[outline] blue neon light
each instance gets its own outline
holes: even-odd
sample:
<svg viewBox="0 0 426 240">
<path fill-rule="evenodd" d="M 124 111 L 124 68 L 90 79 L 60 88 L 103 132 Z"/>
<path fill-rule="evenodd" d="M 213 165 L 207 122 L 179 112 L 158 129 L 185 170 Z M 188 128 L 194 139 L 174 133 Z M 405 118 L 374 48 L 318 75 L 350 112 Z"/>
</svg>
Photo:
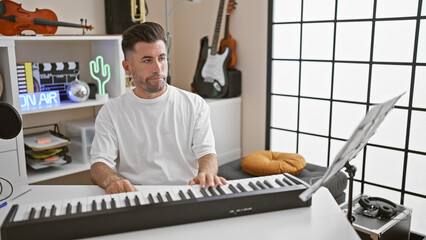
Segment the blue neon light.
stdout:
<svg viewBox="0 0 426 240">
<path fill-rule="evenodd" d="M 37 109 L 55 106 L 60 105 L 61 101 L 60 100 L 59 90 L 54 90 L 56 91 L 49 91 L 39 92 L 33 93 L 19 94 L 19 98 L 22 112 L 23 111 Z"/>
</svg>

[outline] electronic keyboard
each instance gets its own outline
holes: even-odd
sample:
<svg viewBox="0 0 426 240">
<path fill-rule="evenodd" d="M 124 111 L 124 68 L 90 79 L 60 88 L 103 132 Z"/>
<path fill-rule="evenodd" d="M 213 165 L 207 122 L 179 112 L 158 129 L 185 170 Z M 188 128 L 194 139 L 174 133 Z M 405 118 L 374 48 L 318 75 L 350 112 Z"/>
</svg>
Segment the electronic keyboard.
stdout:
<svg viewBox="0 0 426 240">
<path fill-rule="evenodd" d="M 282 174 L 227 181 L 226 185 L 203 189 L 198 185 L 155 187 L 145 189 L 141 187 L 142 191 L 103 195 L 57 201 L 12 206 L 1 227 L 1 240 L 20 239 L 69 239 L 80 238 L 138 230 L 189 223 L 279 210 L 311 206 L 311 200 L 304 202 L 297 197 L 310 185 L 287 173 Z"/>
</svg>

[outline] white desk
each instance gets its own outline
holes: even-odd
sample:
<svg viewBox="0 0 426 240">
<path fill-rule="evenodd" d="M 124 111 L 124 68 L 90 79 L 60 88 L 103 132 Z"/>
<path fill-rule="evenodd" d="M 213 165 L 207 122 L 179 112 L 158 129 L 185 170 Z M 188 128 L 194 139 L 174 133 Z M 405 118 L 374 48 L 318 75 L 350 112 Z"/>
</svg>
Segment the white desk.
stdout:
<svg viewBox="0 0 426 240">
<path fill-rule="evenodd" d="M 311 207 L 292 209 L 216 220 L 137 231 L 96 237 L 91 239 L 181 239 L 189 240 L 192 239 L 214 240 L 219 239 L 242 239 L 246 240 L 251 239 L 261 240 L 272 239 L 294 239 L 301 240 L 305 239 L 326 240 L 342 239 L 349 240 L 360 239 L 326 188 L 321 188 L 314 194 Z M 40 202 L 98 195 L 104 195 L 104 190 L 96 186 L 47 186 L 35 185 L 29 187 L 33 190 L 17 199 L 12 203 L 23 203 Z M 0 209 L 0 222 L 2 223 L 12 204 Z M 24 186 L 16 189 L 14 196 L 24 191 L 29 186 Z M 138 187 L 141 191 L 145 188 L 155 188 L 155 186 Z"/>
</svg>

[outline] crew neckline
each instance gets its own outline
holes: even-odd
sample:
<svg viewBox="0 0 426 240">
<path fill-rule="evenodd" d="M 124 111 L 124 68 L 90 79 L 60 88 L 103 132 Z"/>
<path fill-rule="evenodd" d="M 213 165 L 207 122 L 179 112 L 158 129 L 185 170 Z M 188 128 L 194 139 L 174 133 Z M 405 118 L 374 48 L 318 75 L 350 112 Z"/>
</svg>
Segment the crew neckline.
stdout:
<svg viewBox="0 0 426 240">
<path fill-rule="evenodd" d="M 137 102 L 149 104 L 156 103 L 162 101 L 162 100 L 167 98 L 168 95 L 170 95 L 170 85 L 167 84 L 166 86 L 166 90 L 163 94 L 158 97 L 150 99 L 142 98 L 138 97 L 134 92 L 134 89 L 131 90 L 130 93 L 133 99 L 137 101 Z"/>
</svg>

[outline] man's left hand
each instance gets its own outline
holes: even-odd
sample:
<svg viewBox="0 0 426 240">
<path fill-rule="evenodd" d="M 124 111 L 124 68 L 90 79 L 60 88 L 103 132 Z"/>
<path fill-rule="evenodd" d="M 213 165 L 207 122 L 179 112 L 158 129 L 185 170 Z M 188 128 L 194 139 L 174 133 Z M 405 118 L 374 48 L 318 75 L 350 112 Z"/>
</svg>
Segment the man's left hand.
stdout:
<svg viewBox="0 0 426 240">
<path fill-rule="evenodd" d="M 219 186 L 224 185 L 227 183 L 225 178 L 217 176 L 216 174 L 208 173 L 202 173 L 204 172 L 200 173 L 194 178 L 189 181 L 189 185 L 195 185 L 197 184 L 201 186 L 202 188 Z"/>
</svg>

